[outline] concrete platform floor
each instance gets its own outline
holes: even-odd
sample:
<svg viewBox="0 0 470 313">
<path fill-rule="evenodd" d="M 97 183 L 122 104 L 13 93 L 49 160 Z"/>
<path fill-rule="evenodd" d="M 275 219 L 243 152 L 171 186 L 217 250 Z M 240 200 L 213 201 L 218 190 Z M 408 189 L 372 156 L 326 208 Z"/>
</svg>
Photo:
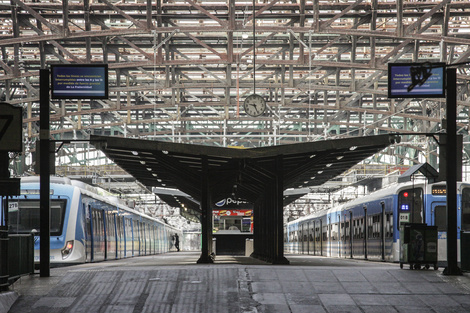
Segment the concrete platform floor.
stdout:
<svg viewBox="0 0 470 313">
<path fill-rule="evenodd" d="M 202 265 L 196 263 L 200 253 L 190 252 L 168 253 L 168 254 L 51 269 L 51 277 L 41 279 L 38 274 L 21 278 L 10 289 L 20 295 L 9 311 L 10 313 L 109 312 L 135 313 L 146 312 L 170 313 L 215 312 L 274 312 L 429 312 L 470 312 L 470 273 L 461 276 L 443 276 L 442 271 L 401 269 L 398 264 L 342 259 L 332 259 L 309 256 L 287 255 L 292 265 L 270 265 L 248 257 L 217 256 L 215 264 Z"/>
</svg>

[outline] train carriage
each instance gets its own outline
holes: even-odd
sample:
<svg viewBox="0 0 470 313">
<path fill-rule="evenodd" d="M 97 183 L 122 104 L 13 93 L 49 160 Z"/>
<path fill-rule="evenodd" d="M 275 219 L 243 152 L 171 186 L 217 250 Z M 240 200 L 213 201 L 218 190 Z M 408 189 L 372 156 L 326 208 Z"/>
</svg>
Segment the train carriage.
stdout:
<svg viewBox="0 0 470 313">
<path fill-rule="evenodd" d="M 109 260 L 167 252 L 175 249 L 172 238 L 176 234 L 183 239 L 181 231 L 156 219 L 136 211 L 120 203 L 117 198 L 106 195 L 102 190 L 83 183 L 65 178 L 51 177 L 50 192 L 51 224 L 50 231 L 51 239 L 50 264 L 95 262 Z M 21 179 L 21 195 L 10 199 L 10 203 L 17 203 L 9 209 L 9 233 L 31 233 L 35 233 L 35 261 L 39 262 L 39 247 L 40 243 L 39 228 L 39 182 L 37 177 Z"/>
<path fill-rule="evenodd" d="M 401 223 L 425 223 L 438 228 L 438 261 L 446 261 L 446 239 L 447 215 L 445 182 L 431 184 L 410 182 L 397 184 L 352 201 L 299 219 L 285 225 L 285 249 L 286 253 L 296 253 L 345 258 L 357 258 L 398 262 L 400 244 L 399 231 Z M 470 231 L 470 183 L 458 183 L 458 205 L 457 212 L 458 234 L 458 242 L 460 239 L 460 231 Z"/>
</svg>

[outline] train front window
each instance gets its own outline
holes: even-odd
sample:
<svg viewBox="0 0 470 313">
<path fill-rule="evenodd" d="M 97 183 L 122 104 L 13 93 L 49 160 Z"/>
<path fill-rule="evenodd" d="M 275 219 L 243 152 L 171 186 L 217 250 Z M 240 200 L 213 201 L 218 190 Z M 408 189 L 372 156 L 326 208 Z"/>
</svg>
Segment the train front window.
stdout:
<svg viewBox="0 0 470 313">
<path fill-rule="evenodd" d="M 9 221 L 9 233 L 28 234 L 34 231 L 39 235 L 40 225 L 40 201 L 36 200 L 20 200 L 17 206 L 10 207 L 8 215 Z M 50 221 L 50 232 L 51 236 L 60 236 L 62 232 L 65 214 L 66 200 L 51 200 L 50 205 L 50 210 L 51 214 Z"/>
<path fill-rule="evenodd" d="M 400 225 L 403 223 L 423 223 L 423 205 L 422 188 L 415 188 L 401 191 L 398 196 L 398 205 L 399 219 Z"/>
</svg>

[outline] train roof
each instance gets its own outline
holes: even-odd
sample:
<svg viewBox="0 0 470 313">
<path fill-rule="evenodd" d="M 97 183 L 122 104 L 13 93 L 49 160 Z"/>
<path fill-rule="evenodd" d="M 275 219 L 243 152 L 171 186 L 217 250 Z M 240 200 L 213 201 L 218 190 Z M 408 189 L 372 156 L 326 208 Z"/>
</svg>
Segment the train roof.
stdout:
<svg viewBox="0 0 470 313">
<path fill-rule="evenodd" d="M 423 187 L 425 184 L 421 182 L 417 183 L 409 182 L 404 183 L 394 183 L 382 189 L 378 190 L 366 195 L 359 197 L 355 199 L 336 206 L 321 210 L 298 219 L 290 222 L 286 224 L 288 224 L 300 222 L 311 218 L 319 214 L 326 214 L 354 206 L 356 206 L 368 202 L 376 201 L 385 197 L 389 195 L 397 193 L 400 189 L 412 187 Z"/>
<path fill-rule="evenodd" d="M 92 186 L 83 182 L 77 180 L 73 180 L 66 177 L 55 177 L 51 176 L 50 182 L 51 186 L 51 189 L 57 189 L 57 187 L 62 186 L 65 188 L 70 188 L 72 189 L 77 188 L 81 193 L 92 197 L 109 204 L 117 207 L 122 210 L 154 221 L 158 223 L 164 224 L 172 228 L 176 229 L 175 227 L 168 224 L 155 218 L 131 208 L 126 205 L 117 197 L 113 195 L 105 190 L 101 188 Z M 27 177 L 21 177 L 21 188 L 31 185 L 38 186 L 33 188 L 39 188 L 40 176 L 31 176 Z"/>
</svg>

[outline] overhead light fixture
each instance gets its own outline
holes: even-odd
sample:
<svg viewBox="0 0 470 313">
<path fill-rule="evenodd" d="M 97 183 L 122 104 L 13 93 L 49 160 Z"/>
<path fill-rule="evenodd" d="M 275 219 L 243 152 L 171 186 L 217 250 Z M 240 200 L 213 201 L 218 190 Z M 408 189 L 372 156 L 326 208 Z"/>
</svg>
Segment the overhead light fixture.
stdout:
<svg viewBox="0 0 470 313">
<path fill-rule="evenodd" d="M 138 152 L 136 151 L 132 151 L 131 153 L 136 156 L 138 155 Z"/>
<path fill-rule="evenodd" d="M 357 149 L 357 146 L 352 146 L 348 149 L 351 151 L 353 151 Z"/>
</svg>

